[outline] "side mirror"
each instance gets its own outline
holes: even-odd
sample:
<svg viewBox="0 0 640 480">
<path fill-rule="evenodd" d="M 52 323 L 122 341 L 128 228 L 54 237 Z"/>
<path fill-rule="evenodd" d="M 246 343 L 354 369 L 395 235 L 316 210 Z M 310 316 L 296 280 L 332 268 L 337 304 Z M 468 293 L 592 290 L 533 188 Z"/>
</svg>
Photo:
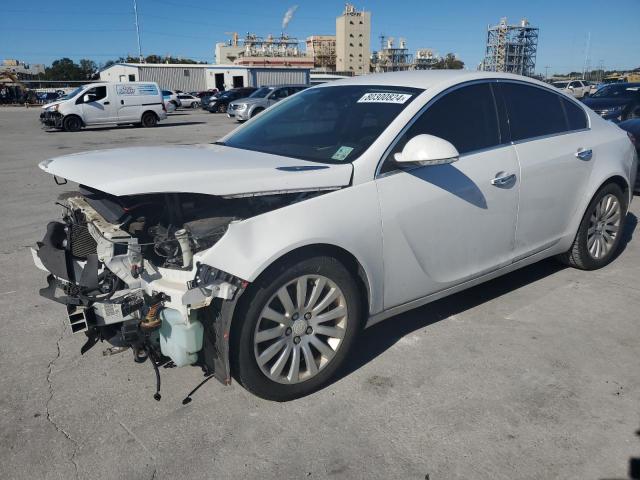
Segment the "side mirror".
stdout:
<svg viewBox="0 0 640 480">
<path fill-rule="evenodd" d="M 424 134 L 420 134 L 410 139 L 401 152 L 396 153 L 394 156 L 395 161 L 399 163 L 416 163 L 423 166 L 432 165 L 449 164 L 458 160 L 459 154 L 456 148 L 449 142 L 441 138 L 432 135 Z"/>
<path fill-rule="evenodd" d="M 85 94 L 87 95 L 84 95 L 83 99 L 83 103 L 89 103 L 91 100 L 91 96 L 89 94 Z"/>
<path fill-rule="evenodd" d="M 568 89 L 573 90 L 574 88 L 574 86 L 569 86 Z"/>
</svg>

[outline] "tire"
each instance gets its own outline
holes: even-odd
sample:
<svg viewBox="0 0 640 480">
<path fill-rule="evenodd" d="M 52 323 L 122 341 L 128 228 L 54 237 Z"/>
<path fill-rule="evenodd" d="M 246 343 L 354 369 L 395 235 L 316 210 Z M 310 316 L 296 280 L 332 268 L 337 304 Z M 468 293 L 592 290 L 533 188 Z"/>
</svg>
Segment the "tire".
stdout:
<svg viewBox="0 0 640 480">
<path fill-rule="evenodd" d="M 200 106 L 199 102 L 193 102 L 191 105 L 192 110 L 193 109 L 196 109 L 200 107 Z"/>
<path fill-rule="evenodd" d="M 74 115 L 70 115 L 65 117 L 63 121 L 63 130 L 69 132 L 75 132 L 79 131 L 82 127 L 82 121 L 79 116 Z"/>
<path fill-rule="evenodd" d="M 249 118 L 252 118 L 256 116 L 265 110 L 264 108 L 257 108 L 251 113 L 251 117 Z"/>
<path fill-rule="evenodd" d="M 141 120 L 141 125 L 146 128 L 149 128 L 154 127 L 158 124 L 158 119 L 156 115 L 152 112 L 145 112 L 142 117 Z"/>
<path fill-rule="evenodd" d="M 332 257 L 319 256 L 301 260 L 285 261 L 268 270 L 243 296 L 232 330 L 230 357 L 233 377 L 245 388 L 261 398 L 278 401 L 287 401 L 307 395 L 325 386 L 343 363 L 361 327 L 361 301 L 358 288 L 352 276 L 339 261 Z M 305 301 L 301 309 L 296 309 L 298 292 L 304 291 L 298 285 L 306 286 Z M 285 292 L 291 302 L 288 313 L 280 299 Z M 317 322 L 321 316 L 328 316 L 334 319 Z M 267 311 L 276 321 L 265 317 Z M 257 358 L 264 358 L 262 368 Z M 257 334 L 262 333 L 263 339 L 258 341 Z M 294 362 L 298 365 L 299 377 L 294 366 Z M 314 306 L 321 310 L 311 313 Z M 333 291 L 337 297 L 330 300 Z M 331 300 L 326 306 L 320 305 Z"/>
<path fill-rule="evenodd" d="M 558 257 L 560 261 L 574 268 L 585 270 L 594 270 L 604 267 L 614 259 L 624 233 L 624 224 L 627 211 L 627 200 L 622 190 L 617 184 L 609 183 L 600 189 L 590 203 L 582 219 L 571 249 Z M 617 201 L 617 207 L 611 206 Z M 607 235 L 611 240 L 607 242 Z"/>
<path fill-rule="evenodd" d="M 219 113 L 226 113 L 227 109 L 227 105 L 221 104 L 216 107 L 216 112 Z"/>
</svg>

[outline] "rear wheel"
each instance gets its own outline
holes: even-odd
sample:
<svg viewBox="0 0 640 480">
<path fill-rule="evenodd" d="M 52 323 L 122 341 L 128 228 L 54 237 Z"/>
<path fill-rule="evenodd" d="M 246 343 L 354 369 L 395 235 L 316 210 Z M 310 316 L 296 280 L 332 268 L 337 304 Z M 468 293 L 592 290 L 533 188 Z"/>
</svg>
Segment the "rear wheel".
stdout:
<svg viewBox="0 0 640 480">
<path fill-rule="evenodd" d="M 80 130 L 82 126 L 82 120 L 78 116 L 74 115 L 70 115 L 65 117 L 63 121 L 63 129 L 68 132 L 75 132 Z"/>
<path fill-rule="evenodd" d="M 227 105 L 221 104 L 220 104 L 216 107 L 216 111 L 219 113 L 226 113 L 227 109 Z"/>
<path fill-rule="evenodd" d="M 306 260 L 282 263 L 279 267 L 268 272 L 246 293 L 232 337 L 233 345 L 231 353 L 233 375 L 248 390 L 265 399 L 285 401 L 309 394 L 325 385 L 344 361 L 360 327 L 360 301 L 357 287 L 351 275 L 342 264 L 332 257 L 315 257 Z"/>
<path fill-rule="evenodd" d="M 191 105 L 192 110 L 193 109 L 196 109 L 200 107 L 200 103 L 198 102 L 193 102 Z"/>
<path fill-rule="evenodd" d="M 613 259 L 621 241 L 627 208 L 625 195 L 620 187 L 616 184 L 611 183 L 604 186 L 595 196 L 591 202 L 582 220 L 574 242 L 570 250 L 559 257 L 561 261 L 575 268 L 586 270 L 592 270 L 604 267 Z"/>
<path fill-rule="evenodd" d="M 155 127 L 157 124 L 158 120 L 156 115 L 152 112 L 145 112 L 142 117 L 141 121 L 141 125 L 146 128 Z"/>
</svg>

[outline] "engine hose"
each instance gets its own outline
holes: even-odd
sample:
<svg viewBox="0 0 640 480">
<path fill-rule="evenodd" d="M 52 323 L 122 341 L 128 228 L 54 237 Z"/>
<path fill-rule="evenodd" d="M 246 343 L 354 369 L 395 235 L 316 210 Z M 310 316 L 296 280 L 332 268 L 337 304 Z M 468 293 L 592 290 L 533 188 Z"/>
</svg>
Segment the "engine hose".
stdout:
<svg viewBox="0 0 640 480">
<path fill-rule="evenodd" d="M 156 379 L 156 391 L 153 397 L 157 402 L 161 400 L 160 388 L 161 390 L 161 382 L 159 369 L 153 354 L 150 348 L 147 348 L 147 353 L 149 360 L 150 360 L 154 370 Z"/>
</svg>

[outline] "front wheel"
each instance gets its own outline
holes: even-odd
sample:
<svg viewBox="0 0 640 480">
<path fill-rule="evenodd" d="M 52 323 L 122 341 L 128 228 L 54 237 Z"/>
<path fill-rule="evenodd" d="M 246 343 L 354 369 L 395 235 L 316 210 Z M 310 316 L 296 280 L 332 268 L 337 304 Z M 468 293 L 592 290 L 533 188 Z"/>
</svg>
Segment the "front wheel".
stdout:
<svg viewBox="0 0 640 480">
<path fill-rule="evenodd" d="M 82 127 L 82 120 L 78 116 L 74 115 L 70 115 L 65 117 L 63 121 L 63 130 L 70 132 L 74 132 L 79 131 Z"/>
<path fill-rule="evenodd" d="M 611 183 L 604 186 L 593 198 L 580 224 L 578 232 L 570 250 L 559 257 L 562 262 L 576 268 L 584 270 L 594 270 L 603 267 L 612 261 L 621 241 L 626 214 L 627 204 L 625 196 L 621 188 L 617 184 Z"/>
<path fill-rule="evenodd" d="M 357 286 L 352 276 L 342 264 L 332 257 L 316 257 L 296 262 L 286 262 L 266 273 L 245 295 L 232 336 L 231 362 L 233 374 L 246 389 L 263 398 L 271 400 L 284 401 L 302 397 L 326 385 L 344 361 L 360 327 L 360 300 Z"/>
<path fill-rule="evenodd" d="M 193 109 L 196 109 L 200 107 L 200 103 L 198 102 L 193 102 L 191 105 L 192 110 Z"/>
</svg>

